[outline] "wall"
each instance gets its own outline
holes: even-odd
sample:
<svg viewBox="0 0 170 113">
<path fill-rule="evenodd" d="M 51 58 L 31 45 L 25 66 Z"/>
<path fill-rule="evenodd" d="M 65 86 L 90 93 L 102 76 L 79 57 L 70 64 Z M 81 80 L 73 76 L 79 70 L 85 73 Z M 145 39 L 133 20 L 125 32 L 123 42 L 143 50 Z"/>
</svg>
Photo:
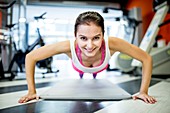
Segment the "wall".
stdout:
<svg viewBox="0 0 170 113">
<path fill-rule="evenodd" d="M 143 35 L 144 35 L 153 17 L 155 13 L 153 10 L 153 4 L 152 6 L 153 0 L 129 0 L 127 5 L 126 8 L 129 9 L 133 8 L 134 7 L 140 7 L 142 11 L 142 15 L 143 27 Z M 167 44 L 169 41 L 170 43 L 170 33 L 167 32 L 170 31 L 170 24 L 167 25 L 162 27 L 161 28 L 158 34 L 158 35 L 162 35 L 163 39 L 165 39 Z M 170 19 L 170 14 L 168 14 L 165 19 L 165 20 Z"/>
</svg>

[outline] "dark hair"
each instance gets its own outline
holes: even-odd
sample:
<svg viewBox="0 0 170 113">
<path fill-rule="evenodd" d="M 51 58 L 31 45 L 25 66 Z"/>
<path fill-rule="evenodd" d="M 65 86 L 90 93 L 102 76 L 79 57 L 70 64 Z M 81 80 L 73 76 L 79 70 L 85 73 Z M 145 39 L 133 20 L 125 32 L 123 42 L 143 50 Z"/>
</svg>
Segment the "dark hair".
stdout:
<svg viewBox="0 0 170 113">
<path fill-rule="evenodd" d="M 104 20 L 102 16 L 97 12 L 92 11 L 89 11 L 82 13 L 77 17 L 74 28 L 74 33 L 76 37 L 77 30 L 79 25 L 85 24 L 88 25 L 92 22 L 96 25 L 101 27 L 103 35 L 104 35 Z"/>
</svg>

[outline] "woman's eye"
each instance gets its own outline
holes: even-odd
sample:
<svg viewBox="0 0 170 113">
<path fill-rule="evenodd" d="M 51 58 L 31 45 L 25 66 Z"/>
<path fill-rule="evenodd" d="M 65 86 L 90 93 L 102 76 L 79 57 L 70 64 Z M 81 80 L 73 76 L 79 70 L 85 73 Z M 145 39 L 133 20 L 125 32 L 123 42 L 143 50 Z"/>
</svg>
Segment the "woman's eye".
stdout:
<svg viewBox="0 0 170 113">
<path fill-rule="evenodd" d="M 100 39 L 100 37 L 94 37 L 94 40 L 96 40 Z"/>
<path fill-rule="evenodd" d="M 87 40 L 87 38 L 85 37 L 80 37 L 81 40 Z"/>
</svg>

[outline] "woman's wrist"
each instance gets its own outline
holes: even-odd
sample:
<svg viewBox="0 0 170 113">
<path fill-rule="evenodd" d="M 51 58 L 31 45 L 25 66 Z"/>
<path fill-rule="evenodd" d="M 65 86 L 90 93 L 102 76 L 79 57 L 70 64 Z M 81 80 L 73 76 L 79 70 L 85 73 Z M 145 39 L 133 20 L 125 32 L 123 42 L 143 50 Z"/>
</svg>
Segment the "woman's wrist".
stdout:
<svg viewBox="0 0 170 113">
<path fill-rule="evenodd" d="M 28 90 L 28 94 L 36 94 L 36 90 Z"/>
<path fill-rule="evenodd" d="M 148 94 L 148 92 L 146 91 L 139 91 L 140 94 Z"/>
</svg>

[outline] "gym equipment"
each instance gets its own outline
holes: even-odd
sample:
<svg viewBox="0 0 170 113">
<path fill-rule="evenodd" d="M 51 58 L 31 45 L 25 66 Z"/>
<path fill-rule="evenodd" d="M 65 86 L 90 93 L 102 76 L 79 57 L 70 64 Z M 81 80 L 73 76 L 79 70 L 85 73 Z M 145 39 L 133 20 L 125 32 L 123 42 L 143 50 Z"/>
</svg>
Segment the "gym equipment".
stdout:
<svg viewBox="0 0 170 113">
<path fill-rule="evenodd" d="M 99 80 L 101 79 L 70 79 L 66 80 L 63 80 L 57 81 L 56 85 L 52 86 L 53 87 L 40 94 L 40 98 L 45 99 L 62 100 L 100 100 L 118 100 L 127 99 L 131 98 L 131 95 L 127 92 L 118 86 L 105 79 Z"/>
<path fill-rule="evenodd" d="M 9 56 L 8 58 L 6 54 L 5 58 L 7 59 L 6 63 L 7 62 L 11 60 L 12 46 L 11 47 L 12 43 L 11 37 L 7 38 L 6 39 L 6 34 L 5 34 L 7 31 L 8 30 L 0 29 L 1 37 L 4 37 L 0 39 L 0 54 L 2 55 L 3 51 L 1 51 L 1 46 L 5 51 L 7 45 L 9 49 Z M 1 66 L 0 71 L 0 79 L 5 79 L 6 78 L 4 73 L 4 69 L 3 64 L 2 57 L 1 55 L 0 57 L 0 68 Z M 0 9 L 5 10 L 9 8 L 13 8 L 12 7 L 16 2 L 16 0 L 13 1 L 8 4 L 0 4 Z M 11 35 L 9 32 L 10 36 L 11 36 Z M 9 79 L 11 78 L 10 76 Z M 9 13 L 8 15 L 10 15 Z"/>
<path fill-rule="evenodd" d="M 0 58 L 0 74 L 1 78 L 4 78 L 4 70 L 3 72 L 4 68 L 3 70 L 3 65 L 1 57 Z"/>
<path fill-rule="evenodd" d="M 0 9 L 7 9 L 13 6 L 16 2 L 16 0 L 13 1 L 6 5 L 2 4 L 4 5 L 0 4 Z"/>
<path fill-rule="evenodd" d="M 170 47 L 169 45 L 166 47 L 162 49 L 160 49 L 158 48 L 156 52 L 154 48 L 153 49 L 154 42 L 155 44 L 155 39 L 159 30 L 159 27 L 168 23 L 169 21 L 169 20 L 164 23 L 162 23 L 165 17 L 168 12 L 169 8 L 168 2 L 164 1 L 166 2 L 164 2 L 158 6 L 157 5 L 157 9 L 156 13 L 153 18 L 141 43 L 139 47 L 145 51 L 151 54 L 151 55 L 153 59 L 153 75 L 170 75 L 170 70 L 168 69 L 170 65 Z M 134 59 L 131 65 L 133 66 L 140 67 L 142 66 L 141 62 L 138 61 Z"/>
<path fill-rule="evenodd" d="M 19 72 L 17 71 L 12 70 L 12 68 L 15 62 L 16 62 L 16 63 L 18 66 L 20 70 L 20 72 L 23 72 L 22 64 L 23 65 L 25 64 L 25 60 L 26 54 L 33 50 L 37 45 L 44 46 L 45 44 L 40 33 L 40 31 L 38 27 L 37 28 L 38 38 L 36 39 L 34 43 L 28 46 L 28 49 L 27 47 L 24 53 L 21 49 L 17 50 L 16 45 L 14 42 L 14 47 L 16 52 L 13 57 L 10 63 L 9 67 L 7 71 L 4 71 L 4 73 L 9 73 L 12 75 L 9 78 L 9 80 L 15 79 L 14 78 L 16 75 L 12 72 Z M 47 72 L 41 74 L 52 73 L 56 73 L 60 71 L 58 70 L 54 72 L 51 68 L 52 58 L 53 57 L 49 57 L 49 58 L 39 61 L 36 63 L 37 67 L 42 68 L 48 69 L 47 70 Z M 33 18 L 37 21 L 40 19 L 44 19 L 43 17 L 46 13 L 46 12 L 41 15 Z M 5 26 L 8 27 L 10 30 L 11 32 L 11 28 L 16 24 L 11 24 L 13 25 L 9 25 Z"/>
<path fill-rule="evenodd" d="M 132 63 L 133 58 L 128 55 L 123 53 L 119 53 L 116 58 L 118 58 L 114 61 L 116 61 L 116 64 L 119 69 L 123 72 L 128 73 L 126 72 L 130 72 L 134 70 L 134 68 L 135 67 L 131 66 L 131 61 Z M 141 22 L 142 21 L 138 21 L 134 19 L 129 18 L 130 23 L 129 21 L 130 27 L 130 28 L 134 29 L 132 30 L 132 34 L 131 37 L 133 38 L 129 38 L 132 40 L 128 41 L 132 44 L 134 44 L 135 37 L 136 29 L 139 25 Z"/>
<path fill-rule="evenodd" d="M 142 37 L 139 32 L 140 32 L 141 24 L 139 23 L 142 23 L 141 18 L 141 9 L 139 8 L 132 8 L 131 10 L 127 11 L 122 10 L 123 14 L 123 16 L 121 17 L 114 17 L 116 21 L 120 21 L 120 23 L 124 23 L 121 21 L 126 21 L 127 24 L 122 24 L 122 25 L 124 28 L 125 36 L 124 34 L 123 39 L 130 43 L 138 46 L 140 42 Z M 131 64 L 132 60 L 134 59 L 126 54 L 118 52 L 117 51 L 114 55 L 114 57 L 112 57 L 110 62 L 109 62 L 111 66 L 108 67 L 107 71 L 121 71 L 123 73 L 128 73 L 134 70 L 134 68 L 135 67 L 131 66 Z M 116 64 L 114 64 L 116 68 L 113 68 L 111 69 L 113 62 Z M 107 12 L 106 8 L 104 11 Z M 123 33 L 121 32 L 120 32 L 121 34 Z M 114 7 L 113 9 L 115 10 Z"/>
<path fill-rule="evenodd" d="M 151 57 L 152 55 L 153 61 L 153 70 L 152 74 L 155 75 L 170 75 L 170 68 L 169 70 L 170 62 L 170 44 L 165 47 L 159 48 L 152 48 L 151 52 L 150 53 Z"/>
<path fill-rule="evenodd" d="M 143 50 L 149 53 L 151 50 L 155 42 L 155 37 L 156 37 L 159 30 L 159 26 L 158 28 L 159 24 L 161 24 L 162 23 L 169 9 L 169 6 L 165 3 L 163 3 L 163 6 L 158 9 L 151 22 L 148 29 L 147 30 L 141 43 L 139 47 Z M 137 61 L 138 60 L 133 60 L 132 63 L 133 66 L 137 66 L 141 67 L 141 62 Z"/>
<path fill-rule="evenodd" d="M 143 38 L 139 47 L 145 51 L 149 53 L 150 53 L 153 58 L 153 75 L 170 75 L 170 71 L 168 68 L 168 67 L 170 64 L 169 46 L 165 47 L 164 49 L 160 49 L 156 51 L 155 52 L 155 48 L 153 48 L 153 46 L 155 43 L 155 39 L 159 30 L 160 27 L 164 25 L 165 25 L 170 22 L 170 20 L 168 20 L 163 23 L 162 22 L 164 19 L 169 9 L 168 3 L 166 0 L 162 0 L 158 3 L 162 3 L 160 4 L 157 3 L 158 6 L 155 6 L 154 8 L 156 7 L 155 12 L 156 10 L 156 13 L 146 33 L 145 34 L 144 38 Z M 119 54 L 118 54 L 115 61 L 118 68 L 122 71 L 126 73 L 130 73 L 136 76 L 137 75 L 141 75 L 141 66 L 142 66 L 141 62 L 138 61 L 125 54 L 121 54 L 123 53 Z"/>
</svg>

